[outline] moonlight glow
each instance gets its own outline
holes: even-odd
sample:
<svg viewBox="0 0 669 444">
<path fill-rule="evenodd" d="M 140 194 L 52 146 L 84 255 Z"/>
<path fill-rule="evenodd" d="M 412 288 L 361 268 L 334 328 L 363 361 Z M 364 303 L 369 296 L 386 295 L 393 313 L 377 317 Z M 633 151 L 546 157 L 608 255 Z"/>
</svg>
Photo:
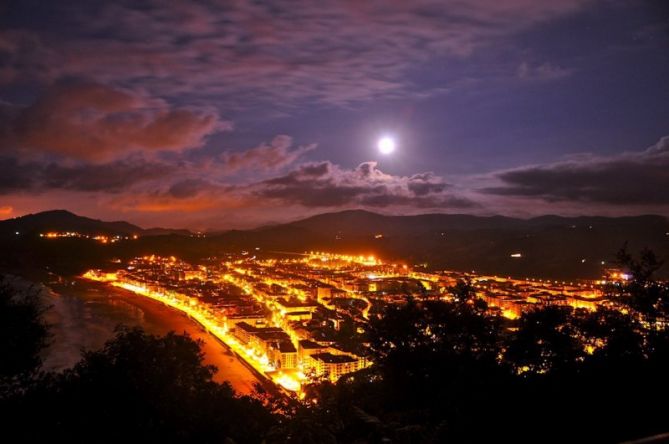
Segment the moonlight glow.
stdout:
<svg viewBox="0 0 669 444">
<path fill-rule="evenodd" d="M 380 152 L 387 155 L 392 153 L 395 149 L 396 145 L 394 140 L 392 138 L 388 137 L 382 137 L 378 142 L 377 146 Z"/>
</svg>

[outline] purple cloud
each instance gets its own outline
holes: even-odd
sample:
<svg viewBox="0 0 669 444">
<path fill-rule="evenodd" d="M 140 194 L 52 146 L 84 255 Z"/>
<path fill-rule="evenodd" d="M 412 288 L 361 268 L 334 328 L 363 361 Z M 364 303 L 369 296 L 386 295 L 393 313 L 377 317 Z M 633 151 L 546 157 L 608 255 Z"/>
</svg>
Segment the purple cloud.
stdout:
<svg viewBox="0 0 669 444">
<path fill-rule="evenodd" d="M 10 153 L 0 157 L 0 194 L 15 192 L 37 192 L 42 193 L 55 190 L 110 193 L 129 193 L 149 191 L 159 193 L 166 189 L 168 194 L 175 198 L 187 198 L 209 191 L 219 192 L 232 186 L 228 181 L 238 173 L 251 171 L 271 174 L 294 163 L 303 154 L 315 148 L 315 145 L 300 146 L 292 150 L 292 137 L 280 135 L 274 138 L 270 144 L 263 144 L 245 151 L 227 152 L 221 156 L 210 156 L 197 160 L 190 160 L 185 156 L 165 160 L 139 155 L 127 156 L 121 159 L 107 161 L 95 159 L 74 160 L 67 158 L 48 160 L 43 158 L 23 159 Z"/>
<path fill-rule="evenodd" d="M 292 137 L 285 135 L 278 135 L 268 144 L 264 143 L 254 148 L 239 152 L 225 152 L 219 157 L 224 171 L 232 173 L 238 172 L 242 170 L 252 170 L 275 171 L 294 163 L 295 161 L 306 153 L 316 148 L 315 144 L 301 146 L 291 150 L 293 142 Z"/>
<path fill-rule="evenodd" d="M 523 80 L 530 81 L 543 81 L 559 79 L 570 76 L 573 72 L 572 70 L 549 62 L 545 62 L 540 64 L 532 64 L 526 61 L 522 61 L 518 66 L 516 73 L 517 77 Z"/>
<path fill-rule="evenodd" d="M 230 128 L 230 124 L 220 120 L 215 111 L 170 107 L 165 101 L 132 91 L 100 84 L 75 82 L 56 84 L 29 106 L 24 108 L 14 107 L 14 116 L 4 113 L 2 125 L 3 143 L 17 150 L 29 153 L 44 153 L 72 159 L 81 159 L 98 162 L 126 156 L 131 152 L 179 151 L 189 148 L 201 146 L 210 134 Z"/>
<path fill-rule="evenodd" d="M 7 62 L 0 72 L 0 81 L 17 82 L 27 77 L 48 82 L 66 76 L 93 78 L 109 83 L 141 84 L 155 95 L 172 97 L 188 95 L 191 100 L 222 96 L 229 107 L 245 107 L 256 102 L 288 104 L 301 99 L 342 106 L 377 97 L 403 97 L 420 93 L 405 75 L 413 67 L 429 59 L 466 56 L 476 49 L 517 33 L 542 22 L 580 10 L 590 0 L 508 0 L 503 2 L 490 0 L 393 2 L 378 0 L 362 2 L 352 1 L 317 3 L 306 1 L 276 1 L 265 4 L 248 0 L 233 2 L 163 2 L 152 0 L 139 3 L 128 1 L 63 4 L 53 10 L 49 25 L 12 29 L 0 40 L 0 51 Z M 540 67 L 534 70 L 541 73 L 547 70 Z"/>
<path fill-rule="evenodd" d="M 440 178 L 429 172 L 409 177 L 389 175 L 378 169 L 376 162 L 366 162 L 351 170 L 344 169 L 329 162 L 303 164 L 298 168 L 283 176 L 264 181 L 252 186 L 254 195 L 278 201 L 291 205 L 297 204 L 307 207 L 340 207 L 362 205 L 377 207 L 403 207 L 426 208 L 470 208 L 476 205 L 466 198 L 444 193 L 449 186 Z"/>
<path fill-rule="evenodd" d="M 630 152 L 608 157 L 601 157 L 590 155 L 582 155 L 575 159 L 543 165 L 523 167 L 497 173 L 496 177 L 501 181 L 501 185 L 484 188 L 482 193 L 506 196 L 538 198 L 550 202 L 558 202 L 563 201 L 601 203 L 624 206 L 631 205 L 669 205 L 669 136 L 665 136 L 654 145 L 642 151 Z"/>
<path fill-rule="evenodd" d="M 66 163 L 31 161 L 24 162 L 12 157 L 0 157 L 0 195 L 15 192 L 27 193 L 32 192 L 43 193 L 55 190 L 68 190 L 78 192 L 89 192 L 118 193 L 127 192 L 139 184 L 151 182 L 160 182 L 167 175 L 178 173 L 178 166 L 162 162 L 148 161 L 141 159 L 128 159 L 99 164 L 80 163 Z"/>
</svg>

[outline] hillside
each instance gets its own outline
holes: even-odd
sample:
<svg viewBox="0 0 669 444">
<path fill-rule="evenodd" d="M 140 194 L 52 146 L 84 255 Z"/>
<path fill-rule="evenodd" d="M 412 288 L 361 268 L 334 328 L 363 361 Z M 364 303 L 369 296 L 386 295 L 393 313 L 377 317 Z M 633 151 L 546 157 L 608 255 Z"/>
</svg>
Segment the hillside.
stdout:
<svg viewBox="0 0 669 444">
<path fill-rule="evenodd" d="M 600 276 L 603 268 L 610 267 L 618 250 L 626 243 L 633 252 L 646 247 L 654 250 L 663 257 L 669 258 L 669 221 L 662 216 L 608 217 L 573 217 L 545 216 L 529 219 L 519 219 L 499 216 L 485 217 L 465 215 L 431 214 L 412 216 L 386 216 L 365 211 L 356 210 L 324 214 L 294 222 L 249 232 L 229 233 L 221 236 L 227 245 L 248 248 L 256 246 L 296 251 L 322 249 L 360 253 L 375 253 L 390 258 L 425 264 L 430 268 L 442 269 L 473 270 L 484 273 L 507 274 L 517 276 L 539 276 L 559 278 L 594 277 Z M 521 253 L 521 258 L 511 258 L 514 253 Z"/>
<path fill-rule="evenodd" d="M 160 228 L 153 228 L 146 230 L 124 221 L 117 221 L 109 222 L 77 215 L 66 210 L 50 210 L 11 219 L 0 221 L 0 236 L 11 236 L 17 233 L 29 236 L 47 232 L 76 232 L 88 235 L 115 235 L 126 236 L 135 234 L 148 236 L 153 235 L 179 234 L 186 235 L 191 233 L 187 230 L 176 230 Z"/>
<path fill-rule="evenodd" d="M 62 232 L 70 231 L 91 235 L 103 234 L 112 235 L 127 235 L 138 234 L 143 231 L 141 228 L 124 221 L 108 222 L 80 216 L 65 210 L 52 210 L 6 220 L 0 222 L 0 235 L 11 235 L 17 232 L 26 235 L 32 235 L 51 231 Z"/>
<path fill-rule="evenodd" d="M 627 242 L 630 251 L 636 252 L 643 248 L 650 248 L 663 258 L 669 258 L 669 221 L 662 216 L 608 217 L 573 217 L 545 216 L 529 219 L 519 219 L 499 216 L 485 217 L 465 215 L 431 214 L 411 216 L 389 216 L 358 210 L 323 214 L 289 223 L 249 230 L 233 230 L 203 238 L 191 237 L 188 230 L 143 229 L 126 222 L 106 222 L 79 216 L 62 210 L 55 210 L 0 222 L 0 238 L 5 238 L 4 249 L 16 254 L 1 258 L 17 267 L 26 264 L 51 264 L 57 261 L 72 264 L 74 268 L 80 260 L 83 267 L 106 258 L 150 254 L 172 254 L 193 260 L 208 256 L 243 250 L 269 252 L 299 252 L 318 250 L 377 255 L 389 259 L 424 265 L 430 269 L 474 270 L 481 273 L 552 278 L 600 277 L 603 269 L 613 265 L 616 252 Z M 47 231 L 76 231 L 88 234 L 141 234 L 140 240 L 107 246 L 70 242 L 66 250 L 61 247 L 65 243 L 41 242 L 35 234 Z M 666 265 L 662 275 L 668 276 Z"/>
</svg>

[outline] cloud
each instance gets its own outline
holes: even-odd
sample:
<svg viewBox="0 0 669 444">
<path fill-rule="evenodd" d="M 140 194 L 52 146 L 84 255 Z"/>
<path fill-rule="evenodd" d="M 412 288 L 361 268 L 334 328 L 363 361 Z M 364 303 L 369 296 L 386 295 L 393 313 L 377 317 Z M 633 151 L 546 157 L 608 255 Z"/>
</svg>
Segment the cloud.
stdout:
<svg viewBox="0 0 669 444">
<path fill-rule="evenodd" d="M 0 156 L 0 194 L 10 193 L 8 192 L 27 190 L 32 188 L 35 181 L 35 177 L 30 170 L 24 169 L 22 164 L 17 159 L 12 157 Z"/>
<path fill-rule="evenodd" d="M 194 178 L 190 178 L 188 179 L 184 179 L 172 184 L 168 190 L 167 194 L 178 199 L 187 199 L 198 195 L 207 190 L 215 190 L 216 186 L 207 180 Z"/>
<path fill-rule="evenodd" d="M 470 208 L 476 207 L 476 203 L 451 191 L 451 187 L 441 178 L 431 173 L 423 173 L 410 176 L 396 176 L 387 174 L 379 170 L 375 162 L 366 162 L 353 169 L 346 169 L 327 161 L 302 164 L 285 174 L 265 180 L 246 183 L 225 183 L 210 177 L 173 178 L 170 183 L 157 183 L 130 193 L 120 193 L 105 200 L 105 206 L 126 213 L 131 213 L 140 218 L 142 214 L 153 214 L 158 213 L 179 219 L 198 220 L 198 224 L 221 226 L 231 223 L 228 219 L 231 215 L 237 218 L 235 225 L 243 226 L 284 217 L 276 215 L 277 208 L 288 209 L 290 215 L 307 215 L 324 208 L 349 208 L 362 206 L 392 210 L 442 210 Z"/>
<path fill-rule="evenodd" d="M 92 164 L 83 162 L 64 164 L 53 162 L 30 161 L 24 162 L 12 157 L 0 157 L 0 194 L 7 194 L 13 192 L 36 192 L 41 193 L 53 190 L 68 190 L 82 192 L 95 192 L 118 193 L 130 190 L 136 185 L 144 182 L 159 181 L 177 170 L 177 166 L 173 164 L 151 162 L 141 159 L 128 159 L 102 164 Z"/>
<path fill-rule="evenodd" d="M 191 213 L 197 213 L 213 209 L 223 210 L 227 208 L 222 198 L 213 198 L 209 196 L 191 196 L 187 198 L 175 198 L 168 195 L 144 194 L 137 195 L 122 195 L 107 202 L 110 207 L 122 212 L 149 213 L 172 213 L 176 214 Z"/>
<path fill-rule="evenodd" d="M 669 136 L 665 136 L 654 145 L 642 151 L 630 152 L 608 157 L 602 157 L 591 155 L 582 155 L 577 158 L 551 164 L 524 167 L 500 172 L 494 175 L 502 184 L 482 189 L 482 193 L 506 196 L 539 198 L 549 202 L 569 201 L 608 204 L 616 206 L 639 205 L 669 205 Z"/>
<path fill-rule="evenodd" d="M 18 83 L 31 81 L 40 82 L 48 82 L 59 75 L 59 55 L 44 44 L 39 34 L 30 30 L 4 29 L 0 36 L 0 75 L 0 84 Z"/>
<path fill-rule="evenodd" d="M 0 206 L 0 216 L 5 217 L 6 217 L 10 216 L 13 212 L 14 211 L 12 206 Z"/>
<path fill-rule="evenodd" d="M 449 186 L 440 178 L 430 173 L 425 173 L 408 177 L 389 175 L 378 169 L 376 162 L 366 162 L 351 170 L 344 169 L 330 162 L 306 163 L 283 176 L 264 181 L 252 186 L 253 192 L 256 196 L 272 199 L 291 205 L 301 205 L 307 207 L 339 207 L 361 205 L 376 207 L 391 207 L 395 206 L 425 208 L 468 208 L 476 205 L 467 199 L 444 193 Z"/>
<path fill-rule="evenodd" d="M 48 18 L 38 14 L 42 8 L 28 0 L 21 0 L 20 5 L 32 19 L 17 29 L 10 29 L 0 44 L 0 53 L 7 62 L 0 72 L 0 80 L 15 82 L 27 78 L 42 79 L 46 82 L 69 76 L 93 78 L 110 83 L 141 84 L 155 95 L 188 96 L 209 100 L 213 96 L 224 98 L 227 106 L 247 108 L 260 102 L 288 106 L 298 100 L 338 105 L 344 105 L 380 97 L 394 98 L 417 94 L 417 86 L 407 78 L 407 73 L 426 60 L 458 58 L 543 22 L 581 10 L 591 0 L 429 0 L 402 2 L 381 0 L 328 2 L 290 1 L 257 2 L 249 0 L 229 2 L 163 2 L 158 0 L 72 3 L 62 2 L 50 9 Z"/>
<path fill-rule="evenodd" d="M 315 148 L 315 145 L 300 146 L 292 150 L 292 137 L 280 135 L 274 138 L 270 144 L 263 144 L 247 150 L 216 156 L 204 152 L 195 160 L 182 156 L 163 159 L 134 155 L 121 159 L 104 162 L 100 161 L 62 159 L 52 160 L 41 158 L 23 158 L 11 152 L 0 156 L 0 195 L 15 192 L 47 192 L 51 190 L 66 190 L 86 192 L 120 193 L 152 190 L 167 190 L 166 194 L 177 199 L 190 197 L 207 192 L 220 192 L 237 173 L 246 172 L 271 174 L 293 163 L 305 153 Z"/>
<path fill-rule="evenodd" d="M 173 172 L 177 169 L 176 165 L 163 163 L 149 162 L 142 160 L 123 160 L 106 164 L 96 165 L 80 164 L 75 166 L 61 165 L 54 163 L 47 164 L 41 172 L 42 188 L 53 188 L 83 191 L 121 192 L 130 189 L 136 184 L 148 181 L 160 179 Z"/>
<path fill-rule="evenodd" d="M 523 80 L 534 81 L 539 81 L 554 80 L 570 76 L 573 72 L 572 70 L 547 62 L 539 64 L 533 64 L 525 61 L 520 63 L 516 71 L 517 77 Z"/>
<path fill-rule="evenodd" d="M 226 152 L 221 155 L 222 168 L 226 172 L 234 173 L 244 170 L 252 170 L 275 171 L 294 163 L 299 158 L 306 153 L 316 148 L 315 144 L 297 147 L 296 149 L 291 150 L 293 142 L 292 137 L 285 135 L 277 135 L 269 144 L 263 143 L 257 147 L 240 152 Z"/>
<path fill-rule="evenodd" d="M 132 152 L 178 151 L 200 146 L 210 134 L 229 128 L 229 123 L 221 121 L 215 111 L 170 107 L 165 101 L 147 96 L 138 92 L 95 83 L 59 83 L 48 90 L 31 105 L 22 109 L 15 109 L 15 115 L 10 119 L 7 112 L 3 113 L 2 131 L 4 138 L 3 142 L 21 151 L 32 153 L 44 153 L 72 159 L 82 159 L 99 162 L 125 156 Z"/>
<path fill-rule="evenodd" d="M 449 186 L 431 172 L 416 174 L 410 177 L 406 187 L 417 196 L 423 196 L 434 193 L 440 193 L 446 190 Z"/>
</svg>

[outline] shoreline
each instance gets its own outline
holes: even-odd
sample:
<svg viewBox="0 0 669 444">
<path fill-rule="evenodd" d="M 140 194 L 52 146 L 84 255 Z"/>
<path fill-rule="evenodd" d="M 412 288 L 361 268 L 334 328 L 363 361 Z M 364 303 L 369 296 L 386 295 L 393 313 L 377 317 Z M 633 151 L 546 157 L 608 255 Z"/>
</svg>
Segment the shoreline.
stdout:
<svg viewBox="0 0 669 444">
<path fill-rule="evenodd" d="M 52 326 L 55 339 L 45 354 L 45 364 L 50 364 L 53 370 L 60 370 L 74 364 L 80 357 L 81 349 L 97 349 L 113 336 L 113 329 L 119 324 L 142 327 L 148 334 L 163 335 L 170 331 L 178 333 L 186 333 L 195 340 L 201 340 L 204 357 L 204 363 L 216 366 L 217 370 L 213 378 L 217 382 L 229 382 L 237 394 L 244 395 L 253 395 L 255 391 L 254 385 L 259 384 L 267 390 L 271 388 L 267 379 L 252 369 L 226 345 L 209 333 L 198 323 L 183 313 L 157 301 L 135 295 L 126 290 L 75 278 L 76 285 L 44 284 L 50 291 L 48 298 L 51 306 L 46 315 L 47 319 Z"/>
<path fill-rule="evenodd" d="M 205 335 L 226 350 L 227 354 L 233 356 L 257 378 L 257 383 L 263 386 L 266 390 L 274 388 L 271 380 L 265 375 L 259 372 L 245 361 L 242 357 L 224 342 L 206 329 L 198 320 L 179 310 L 169 306 L 168 304 L 152 299 L 136 295 L 130 291 L 117 287 L 110 287 L 102 283 L 105 289 L 112 288 L 119 293 L 119 297 L 127 298 L 132 300 L 131 304 L 139 306 L 136 300 L 141 300 L 146 303 L 161 306 L 178 316 L 184 318 Z M 85 280 L 77 278 L 78 281 L 83 281 Z"/>
</svg>

